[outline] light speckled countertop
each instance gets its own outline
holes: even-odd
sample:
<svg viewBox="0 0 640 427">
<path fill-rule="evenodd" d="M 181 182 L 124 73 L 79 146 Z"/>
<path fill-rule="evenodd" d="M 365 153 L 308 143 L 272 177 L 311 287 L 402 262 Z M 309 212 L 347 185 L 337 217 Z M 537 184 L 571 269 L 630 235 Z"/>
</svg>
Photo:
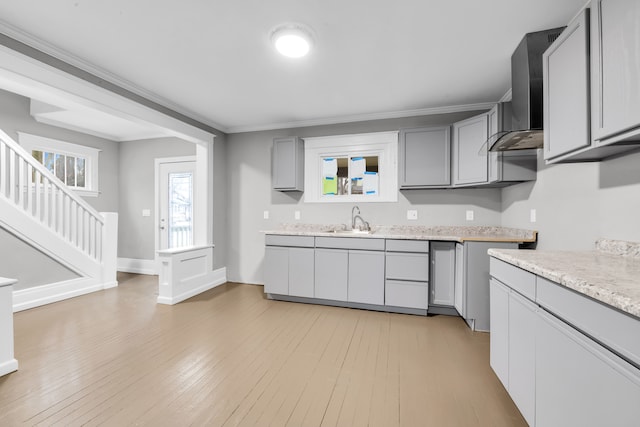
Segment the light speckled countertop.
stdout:
<svg viewBox="0 0 640 427">
<path fill-rule="evenodd" d="M 596 251 L 563 251 L 496 249 L 489 249 L 489 255 L 574 290 L 632 315 L 640 318 L 640 243 L 608 240 L 603 239 L 596 242 Z"/>
<path fill-rule="evenodd" d="M 306 224 L 296 223 L 294 224 L 282 224 L 278 229 L 265 231 L 265 234 L 315 236 L 375 238 L 419 240 L 434 240 L 463 242 L 468 241 L 499 242 L 535 242 L 537 238 L 537 231 L 520 229 L 488 226 L 371 226 L 371 234 L 349 233 L 336 233 L 336 230 L 347 230 L 347 226 L 343 224 Z"/>
</svg>

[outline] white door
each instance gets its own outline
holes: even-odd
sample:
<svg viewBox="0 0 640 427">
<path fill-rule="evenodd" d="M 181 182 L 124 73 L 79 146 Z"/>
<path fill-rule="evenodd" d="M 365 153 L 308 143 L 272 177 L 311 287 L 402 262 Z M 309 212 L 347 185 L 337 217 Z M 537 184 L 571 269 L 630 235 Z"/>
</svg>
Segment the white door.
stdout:
<svg viewBox="0 0 640 427">
<path fill-rule="evenodd" d="M 194 199 L 196 165 L 195 161 L 168 161 L 159 163 L 158 174 L 158 198 L 159 250 L 191 246 L 194 242 L 194 220 L 193 197 Z"/>
</svg>

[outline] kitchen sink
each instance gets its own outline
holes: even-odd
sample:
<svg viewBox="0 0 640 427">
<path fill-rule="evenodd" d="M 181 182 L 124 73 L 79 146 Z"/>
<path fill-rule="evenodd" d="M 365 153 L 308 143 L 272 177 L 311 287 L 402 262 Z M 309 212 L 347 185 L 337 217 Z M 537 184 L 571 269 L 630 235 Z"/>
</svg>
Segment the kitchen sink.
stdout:
<svg viewBox="0 0 640 427">
<path fill-rule="evenodd" d="M 361 230 L 356 229 L 352 230 L 334 230 L 331 232 L 340 235 L 368 235 L 373 233 L 372 231 L 368 230 Z"/>
</svg>

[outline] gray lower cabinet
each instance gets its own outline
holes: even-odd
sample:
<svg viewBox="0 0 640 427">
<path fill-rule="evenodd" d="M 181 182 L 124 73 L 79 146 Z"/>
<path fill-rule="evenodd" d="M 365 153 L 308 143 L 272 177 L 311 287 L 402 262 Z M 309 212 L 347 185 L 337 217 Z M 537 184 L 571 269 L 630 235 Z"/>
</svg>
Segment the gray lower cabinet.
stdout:
<svg viewBox="0 0 640 427">
<path fill-rule="evenodd" d="M 499 379 L 507 391 L 509 388 L 509 296 L 510 292 L 509 288 L 493 278 L 490 283 L 490 322 L 491 326 L 490 339 L 490 365 Z"/>
<path fill-rule="evenodd" d="M 529 425 L 535 425 L 535 326 L 537 305 L 495 279 L 490 282 L 491 324 L 490 347 L 490 365 L 514 401 Z"/>
<path fill-rule="evenodd" d="M 347 301 L 348 295 L 348 283 L 349 251 L 344 249 L 326 249 L 316 248 L 315 253 L 315 298 L 340 301 Z"/>
<path fill-rule="evenodd" d="M 399 165 L 400 189 L 413 189 L 448 186 L 451 182 L 450 163 L 450 126 L 439 127 L 408 129 L 401 129 L 399 136 Z"/>
<path fill-rule="evenodd" d="M 490 264 L 487 252 L 489 248 L 512 249 L 518 249 L 518 243 L 486 242 L 469 241 L 457 248 L 456 266 L 461 269 L 457 277 L 458 281 L 454 286 L 459 289 L 461 294 L 456 308 L 471 328 L 478 331 L 490 331 L 489 272 Z"/>
<path fill-rule="evenodd" d="M 466 284 L 465 271 L 464 248 L 464 244 L 460 243 L 456 243 L 455 247 L 456 253 L 456 261 L 454 275 L 454 307 L 461 316 L 466 319 Z"/>
<path fill-rule="evenodd" d="M 394 240 L 388 239 L 386 247 L 385 266 L 385 302 L 385 306 L 427 310 L 429 297 L 428 289 L 429 283 L 429 241 Z"/>
<path fill-rule="evenodd" d="M 640 321 L 510 264 L 491 258 L 491 312 L 490 365 L 530 426 L 636 426 L 640 417 L 640 369 L 611 350 L 615 348 L 628 354 L 632 363 L 638 363 L 635 343 L 629 344 L 629 339 L 636 341 Z M 587 336 L 582 328 L 590 329 Z M 607 310 L 609 315 L 600 315 Z"/>
<path fill-rule="evenodd" d="M 347 301 L 352 302 L 380 305 L 384 305 L 384 289 L 385 285 L 384 276 L 384 266 L 385 256 L 384 252 L 349 250 Z"/>
<path fill-rule="evenodd" d="M 536 320 L 535 383 L 536 426 L 542 427 L 551 426 L 638 426 L 640 418 L 640 371 L 619 357 L 553 316 L 541 310 Z"/>
<path fill-rule="evenodd" d="M 314 298 L 314 286 L 315 252 L 313 248 L 290 248 L 289 251 L 288 269 L 289 273 L 289 295 L 303 297 Z"/>
<path fill-rule="evenodd" d="M 264 270 L 264 289 L 267 294 L 300 296 L 314 298 L 314 236 L 267 235 L 266 240 Z"/>
<path fill-rule="evenodd" d="M 440 242 L 432 241 L 430 251 L 431 262 L 430 293 L 430 305 L 435 305 L 453 307 L 455 303 L 455 282 L 456 252 L 456 244 L 452 242 Z"/>
<path fill-rule="evenodd" d="M 265 249 L 264 276 L 264 289 L 265 293 L 271 293 L 275 294 L 288 295 L 289 291 L 289 276 L 288 272 L 289 266 L 289 249 L 285 247 L 275 247 L 267 246 Z"/>
</svg>

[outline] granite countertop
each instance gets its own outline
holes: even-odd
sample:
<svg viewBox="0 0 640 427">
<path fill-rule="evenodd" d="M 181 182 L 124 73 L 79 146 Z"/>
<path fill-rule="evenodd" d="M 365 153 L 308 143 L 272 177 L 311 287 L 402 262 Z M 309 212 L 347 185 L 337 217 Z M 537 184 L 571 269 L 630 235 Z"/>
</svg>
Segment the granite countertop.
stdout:
<svg viewBox="0 0 640 427">
<path fill-rule="evenodd" d="M 462 242 L 467 241 L 500 242 L 536 242 L 538 231 L 490 226 L 405 226 L 372 226 L 370 234 L 358 233 L 339 233 L 348 229 L 345 224 L 296 224 L 282 224 L 278 229 L 265 231 L 265 234 L 315 236 L 344 237 L 375 238 L 421 240 L 434 240 Z"/>
<path fill-rule="evenodd" d="M 596 250 L 586 251 L 526 250 L 504 249 L 489 249 L 489 255 L 574 290 L 629 314 L 640 318 L 640 243 L 608 240 L 603 239 L 596 242 Z"/>
</svg>

